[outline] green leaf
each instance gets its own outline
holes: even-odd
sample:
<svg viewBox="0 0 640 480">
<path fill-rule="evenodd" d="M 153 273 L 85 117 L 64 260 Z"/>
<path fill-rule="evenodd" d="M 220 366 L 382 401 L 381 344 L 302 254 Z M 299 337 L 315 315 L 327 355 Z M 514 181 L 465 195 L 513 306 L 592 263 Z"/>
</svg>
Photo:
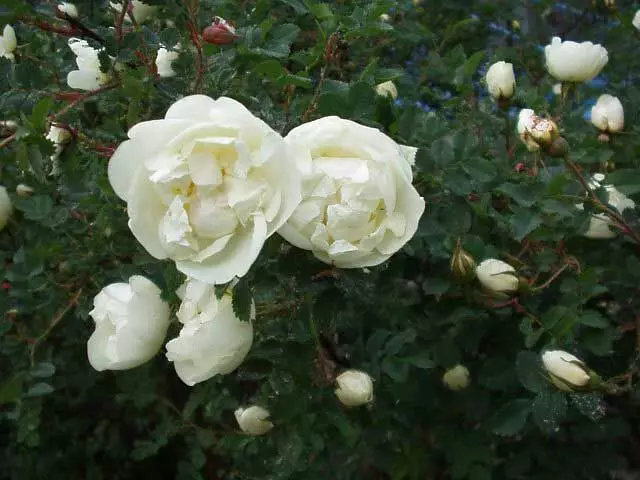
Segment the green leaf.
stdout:
<svg viewBox="0 0 640 480">
<path fill-rule="evenodd" d="M 232 305 L 235 315 L 242 321 L 248 322 L 251 318 L 251 312 L 253 308 L 253 300 L 251 290 L 247 280 L 243 278 L 234 286 L 232 293 Z"/>
<path fill-rule="evenodd" d="M 606 176 L 605 183 L 615 185 L 616 189 L 625 194 L 631 195 L 640 192 L 640 169 L 626 169 L 617 169 Z"/>
<path fill-rule="evenodd" d="M 537 184 L 531 185 L 517 184 L 508 182 L 499 186 L 496 190 L 506 195 L 515 201 L 520 205 L 524 207 L 530 207 L 538 201 L 544 190 L 544 186 Z"/>
<path fill-rule="evenodd" d="M 548 383 L 543 373 L 541 361 L 539 354 L 528 351 L 521 351 L 518 355 L 516 363 L 516 369 L 517 375 L 521 383 L 525 388 L 534 393 L 539 393 L 548 389 Z"/>
<path fill-rule="evenodd" d="M 535 211 L 531 209 L 520 207 L 513 207 L 512 209 L 513 215 L 508 219 L 514 233 L 514 237 L 517 241 L 521 241 L 526 236 L 542 224 L 542 217 Z"/>
<path fill-rule="evenodd" d="M 0 384 L 0 405 L 6 403 L 10 403 L 15 401 L 19 399 L 22 389 L 22 385 L 24 381 L 24 373 L 17 373 L 11 377 L 3 380 Z"/>
<path fill-rule="evenodd" d="M 17 199 L 15 203 L 16 209 L 22 211 L 26 219 L 30 220 L 41 221 L 47 218 L 51 213 L 53 206 L 53 201 L 49 196 L 41 195 L 35 195 L 25 199 Z"/>
<path fill-rule="evenodd" d="M 56 370 L 54 364 L 42 362 L 37 364 L 31 369 L 30 374 L 33 378 L 45 378 L 53 376 Z"/>
<path fill-rule="evenodd" d="M 555 433 L 559 427 L 560 422 L 565 418 L 567 411 L 567 404 L 566 395 L 562 392 L 547 390 L 538 394 L 532 405 L 532 413 L 534 421 L 543 432 L 548 433 Z"/>
<path fill-rule="evenodd" d="M 55 389 L 50 385 L 44 382 L 37 383 L 28 389 L 25 395 L 27 397 L 32 397 L 43 396 L 52 393 Z"/>
<path fill-rule="evenodd" d="M 531 402 L 527 399 L 515 399 L 501 407 L 493 416 L 490 421 L 490 427 L 493 433 L 502 436 L 513 436 L 520 432 L 524 427 L 531 410 Z"/>
<path fill-rule="evenodd" d="M 599 393 L 579 392 L 577 393 L 570 393 L 569 397 L 580 413 L 589 418 L 594 422 L 603 418 L 606 413 L 606 405 L 601 394 Z"/>
</svg>

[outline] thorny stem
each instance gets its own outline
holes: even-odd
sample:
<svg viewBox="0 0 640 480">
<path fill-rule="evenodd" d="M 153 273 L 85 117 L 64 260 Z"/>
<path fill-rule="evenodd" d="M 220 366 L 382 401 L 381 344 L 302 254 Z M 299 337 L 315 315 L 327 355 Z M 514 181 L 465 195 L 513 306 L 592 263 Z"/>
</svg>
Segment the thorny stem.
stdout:
<svg viewBox="0 0 640 480">
<path fill-rule="evenodd" d="M 190 38 L 196 50 L 195 68 L 196 72 L 196 76 L 194 86 L 194 93 L 201 93 L 204 71 L 204 65 L 202 47 L 197 26 L 197 14 L 199 7 L 199 0 L 192 0 L 192 2 L 185 1 L 188 17 L 187 26 L 190 36 Z"/>
<path fill-rule="evenodd" d="M 619 214 L 604 204 L 597 196 L 592 188 L 591 189 L 581 172 L 578 166 L 567 157 L 564 158 L 565 165 L 573 172 L 585 192 L 596 207 L 612 219 L 621 227 L 621 231 L 630 237 L 640 246 L 640 235 L 631 229 L 624 218 Z"/>
<path fill-rule="evenodd" d="M 30 363 L 32 367 L 35 365 L 36 350 L 40 343 L 42 343 L 72 308 L 76 305 L 79 298 L 82 293 L 83 289 L 79 288 L 69 300 L 64 308 L 57 312 L 55 316 L 51 320 L 47 329 L 34 340 L 31 346 L 30 357 Z"/>
<path fill-rule="evenodd" d="M 116 43 L 118 46 L 122 38 L 122 27 L 125 17 L 129 11 L 131 3 L 131 0 L 124 0 L 121 11 L 117 14 L 116 18 L 115 27 L 115 34 Z"/>
<path fill-rule="evenodd" d="M 99 88 L 80 95 L 73 101 L 67 105 L 59 111 L 51 116 L 51 120 L 54 120 L 59 117 L 66 113 L 73 108 L 78 104 L 86 100 L 91 97 L 103 92 L 114 88 L 118 86 L 118 83 L 110 83 L 103 86 Z"/>
<path fill-rule="evenodd" d="M 326 78 L 327 73 L 328 69 L 326 63 L 321 69 L 321 74 L 313 96 L 309 105 L 303 114 L 302 119 L 303 123 L 307 121 L 309 116 L 317 107 L 317 102 L 319 97 Z"/>
<path fill-rule="evenodd" d="M 565 264 L 552 275 L 547 281 L 540 285 L 531 289 L 532 292 L 534 292 L 542 290 L 549 286 L 552 283 L 570 266 L 569 264 Z"/>
<path fill-rule="evenodd" d="M 21 17 L 20 19 L 23 23 L 34 26 L 40 30 L 54 33 L 68 37 L 83 37 L 81 36 L 92 38 L 100 43 L 104 43 L 104 39 L 95 32 L 84 25 L 80 22 L 65 15 L 64 19 L 71 24 L 69 26 L 61 27 L 42 20 L 37 20 Z"/>
</svg>

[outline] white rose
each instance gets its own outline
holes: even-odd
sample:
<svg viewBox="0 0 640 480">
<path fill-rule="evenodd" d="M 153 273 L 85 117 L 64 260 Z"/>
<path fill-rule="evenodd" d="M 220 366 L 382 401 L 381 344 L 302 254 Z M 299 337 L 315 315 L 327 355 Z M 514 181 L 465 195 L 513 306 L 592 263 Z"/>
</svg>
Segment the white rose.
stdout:
<svg viewBox="0 0 640 480">
<path fill-rule="evenodd" d="M 375 86 L 375 92 L 379 95 L 385 97 L 387 96 L 393 98 L 391 99 L 395 99 L 398 97 L 398 93 L 397 89 L 395 85 L 392 81 L 386 81 Z"/>
<path fill-rule="evenodd" d="M 158 6 L 149 5 L 139 0 L 132 0 L 129 5 L 134 18 L 137 23 L 143 23 L 154 16 L 158 10 Z M 115 2 L 109 2 L 110 7 L 114 9 L 117 13 L 122 13 L 122 4 Z M 128 22 L 131 22 L 131 14 L 127 14 L 124 19 Z"/>
<path fill-rule="evenodd" d="M 583 362 L 572 354 L 559 350 L 545 352 L 542 356 L 542 360 L 545 368 L 550 375 L 550 379 L 555 386 L 564 391 L 573 391 L 573 388 L 586 386 L 590 380 L 589 370 Z"/>
<path fill-rule="evenodd" d="M 492 97 L 496 99 L 507 99 L 512 97 L 515 90 L 516 82 L 512 64 L 503 61 L 499 61 L 491 65 L 486 74 L 486 80 L 489 92 Z"/>
<path fill-rule="evenodd" d="M 413 237 L 426 204 L 413 186 L 411 166 L 417 149 L 399 145 L 380 131 L 334 116 L 306 123 L 292 130 L 286 138 L 298 156 L 298 166 L 303 176 L 303 200 L 288 221 L 278 232 L 296 247 L 312 251 L 317 258 L 340 268 L 352 268 L 374 266 L 385 261 Z"/>
<path fill-rule="evenodd" d="M 497 259 L 488 259 L 481 262 L 476 269 L 476 276 L 483 287 L 490 292 L 500 294 L 512 293 L 518 290 L 519 280 L 515 269 L 507 263 Z"/>
<path fill-rule="evenodd" d="M 167 303 L 160 298 L 161 290 L 144 276 L 131 276 L 128 283 L 114 283 L 103 288 L 94 299 L 94 308 L 89 312 L 95 321 L 96 327 L 87 344 L 88 359 L 92 367 L 98 371 L 109 370 L 123 370 L 136 367 L 150 360 L 161 348 L 169 325 L 170 309 Z"/>
<path fill-rule="evenodd" d="M 72 3 L 66 2 L 62 2 L 57 7 L 60 12 L 65 14 L 72 18 L 76 19 L 79 15 L 77 7 Z"/>
<path fill-rule="evenodd" d="M 346 406 L 360 406 L 369 403 L 373 401 L 373 383 L 371 378 L 367 373 L 356 370 L 348 370 L 337 376 L 336 381 L 338 388 L 336 388 L 335 393 L 341 403 Z"/>
<path fill-rule="evenodd" d="M 176 76 L 176 73 L 172 67 L 172 62 L 178 58 L 179 54 L 177 51 L 170 51 L 163 47 L 158 50 L 155 62 L 157 68 L 157 72 L 159 76 L 163 78 Z"/>
<path fill-rule="evenodd" d="M 274 427 L 273 423 L 268 420 L 270 413 L 265 409 L 259 406 L 251 406 L 246 408 L 239 408 L 235 410 L 234 414 L 240 428 L 243 432 L 252 435 L 257 436 L 265 434 Z"/>
<path fill-rule="evenodd" d="M 201 95 L 192 95 L 179 100 L 170 107 L 164 119 L 142 122 L 131 128 L 128 133 L 130 139 L 121 144 L 111 158 L 108 168 L 109 180 L 117 195 L 126 201 L 131 231 L 152 256 L 159 259 L 170 258 L 175 261 L 178 269 L 189 276 L 211 284 L 226 283 L 236 276 L 244 276 L 257 257 L 266 239 L 286 221 L 300 201 L 300 178 L 289 150 L 281 136 L 237 101 L 224 97 L 217 100 Z"/>
<path fill-rule="evenodd" d="M 12 26 L 7 24 L 4 28 L 3 33 L 0 37 L 0 56 L 8 59 L 14 62 L 15 58 L 14 52 L 17 46 L 17 41 L 16 37 L 15 32 Z"/>
<path fill-rule="evenodd" d="M 6 187 L 0 185 L 0 231 L 4 229 L 11 215 L 13 210 L 12 203 L 7 191 Z"/>
<path fill-rule="evenodd" d="M 602 185 L 605 178 L 604 174 L 596 173 L 592 177 L 588 183 L 590 188 L 595 189 L 604 186 L 608 196 L 607 203 L 612 206 L 621 213 L 630 208 L 635 208 L 635 202 L 620 192 L 612 185 Z M 589 225 L 587 230 L 584 234 L 585 237 L 593 239 L 610 239 L 616 237 L 616 232 L 610 228 L 612 221 L 609 216 L 604 213 L 598 213 L 591 216 Z M 584 207 L 583 203 L 575 206 L 582 210 Z"/>
<path fill-rule="evenodd" d="M 637 10 L 634 16 L 632 21 L 632 25 L 638 30 L 640 30 L 640 9 L 638 10 Z"/>
<path fill-rule="evenodd" d="M 192 279 L 185 283 L 178 293 L 182 300 L 177 316 L 183 327 L 178 337 L 169 341 L 166 346 L 168 360 L 174 362 L 176 372 L 183 382 L 191 386 L 217 375 L 224 375 L 232 372 L 243 362 L 251 347 L 253 339 L 253 331 L 252 322 L 255 318 L 255 309 L 253 305 L 249 322 L 242 322 L 233 312 L 231 291 L 227 291 L 220 300 L 215 296 L 215 286 Z"/>
<path fill-rule="evenodd" d="M 468 387 L 470 383 L 470 374 L 468 370 L 464 365 L 458 365 L 446 371 L 442 379 L 445 386 L 451 390 L 456 391 L 464 389 Z"/>
<path fill-rule="evenodd" d="M 620 101 L 617 97 L 607 94 L 603 94 L 598 99 L 596 103 L 591 110 L 591 121 L 594 126 L 600 130 L 614 133 L 622 130 L 624 126 L 624 110 Z"/>
<path fill-rule="evenodd" d="M 74 70 L 68 73 L 67 78 L 67 83 L 72 89 L 89 90 L 95 90 L 109 81 L 110 77 L 100 69 L 100 62 L 98 56 L 100 50 L 94 49 L 84 40 L 72 38 L 67 42 L 70 48 L 76 56 L 76 63 L 79 70 Z"/>
<path fill-rule="evenodd" d="M 546 67 L 550 74 L 558 80 L 572 82 L 582 82 L 590 80 L 597 76 L 608 62 L 608 53 L 606 49 L 600 45 L 589 42 L 585 42 L 579 43 L 571 41 L 563 41 L 558 37 L 553 37 L 551 44 L 545 47 Z"/>
</svg>

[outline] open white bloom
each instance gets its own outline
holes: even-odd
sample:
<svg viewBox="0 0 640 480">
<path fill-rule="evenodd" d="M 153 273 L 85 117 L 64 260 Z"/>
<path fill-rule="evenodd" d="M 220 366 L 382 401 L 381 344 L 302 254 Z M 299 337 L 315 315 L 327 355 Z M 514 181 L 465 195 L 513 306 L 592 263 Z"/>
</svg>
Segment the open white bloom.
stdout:
<svg viewBox="0 0 640 480">
<path fill-rule="evenodd" d="M 151 255 L 159 259 L 170 258 L 175 261 L 178 269 L 189 276 L 211 284 L 225 283 L 236 277 L 244 276 L 257 257 L 266 239 L 287 220 L 300 201 L 300 177 L 289 148 L 280 135 L 235 100 L 225 97 L 216 100 L 203 95 L 192 95 L 179 100 L 170 107 L 164 119 L 142 122 L 131 128 L 128 133 L 130 139 L 121 144 L 111 158 L 108 168 L 109 180 L 117 195 L 127 202 L 130 230 Z"/>
<path fill-rule="evenodd" d="M 542 356 L 542 360 L 545 368 L 549 374 L 553 384 L 561 390 L 566 391 L 572 391 L 576 387 L 582 387 L 588 384 L 590 378 L 588 367 L 579 359 L 573 355 L 567 352 L 559 350 L 546 351 Z"/>
<path fill-rule="evenodd" d="M 347 370 L 336 377 L 336 381 L 338 388 L 336 388 L 335 393 L 341 403 L 347 406 L 360 406 L 369 403 L 373 400 L 373 383 L 371 378 L 367 373 L 356 370 Z"/>
<path fill-rule="evenodd" d="M 584 234 L 585 237 L 593 239 L 610 239 L 616 237 L 616 232 L 611 229 L 612 221 L 609 216 L 604 213 L 598 213 L 591 216 L 589 225 L 587 230 Z M 607 203 L 612 206 L 621 213 L 630 208 L 635 208 L 635 202 L 620 192 L 612 185 L 603 185 L 608 195 Z M 598 173 L 593 175 L 588 184 L 590 188 L 595 189 L 601 187 L 605 177 L 603 174 Z M 584 207 L 583 203 L 575 206 L 582 210 Z"/>
<path fill-rule="evenodd" d="M 0 231 L 4 229 L 11 215 L 13 210 L 12 203 L 7 191 L 6 187 L 0 185 Z"/>
<path fill-rule="evenodd" d="M 153 5 L 149 5 L 139 0 L 132 0 L 129 5 L 131 10 L 125 17 L 125 21 L 131 22 L 131 12 L 134 18 L 137 23 L 142 23 L 155 16 L 158 9 L 158 7 Z M 109 2 L 110 7 L 114 9 L 117 13 L 122 13 L 122 3 L 118 2 Z"/>
<path fill-rule="evenodd" d="M 166 346 L 168 360 L 174 362 L 176 372 L 183 382 L 191 386 L 215 376 L 231 373 L 243 362 L 251 347 L 253 339 L 253 327 L 251 322 L 255 319 L 255 309 L 253 305 L 249 322 L 243 322 L 235 315 L 232 305 L 232 295 L 230 289 L 219 300 L 215 294 L 215 287 L 191 278 L 178 290 L 178 294 L 183 301 L 176 316 L 183 325 L 178 337 L 169 341 Z"/>
<path fill-rule="evenodd" d="M 103 288 L 94 299 L 94 307 L 89 313 L 94 319 L 96 327 L 87 344 L 88 359 L 92 367 L 98 371 L 109 370 L 123 370 L 136 367 L 150 360 L 161 349 L 169 324 L 170 310 L 168 304 L 160 298 L 161 291 L 157 286 L 145 277 L 136 275 L 131 277 L 127 283 L 114 283 Z"/>
<path fill-rule="evenodd" d="M 464 365 L 458 365 L 446 371 L 442 379 L 445 386 L 451 390 L 456 391 L 464 389 L 469 386 L 470 382 L 470 375 L 469 371 Z"/>
<path fill-rule="evenodd" d="M 617 97 L 607 94 L 603 94 L 598 99 L 596 103 L 591 110 L 591 123 L 597 128 L 602 131 L 614 133 L 621 131 L 624 127 L 624 110 L 620 101 Z"/>
<path fill-rule="evenodd" d="M 72 3 L 66 2 L 62 2 L 57 7 L 59 11 L 67 15 L 72 18 L 77 18 L 79 15 L 77 7 Z"/>
<path fill-rule="evenodd" d="M 634 16 L 632 21 L 632 25 L 638 30 L 640 30 L 640 9 L 638 10 L 637 10 Z"/>
<path fill-rule="evenodd" d="M 158 48 L 158 50 L 155 62 L 157 68 L 157 72 L 159 76 L 163 78 L 172 77 L 176 75 L 176 73 L 172 67 L 172 62 L 178 58 L 179 54 L 177 51 L 173 50 L 172 51 L 168 50 L 164 47 Z"/>
<path fill-rule="evenodd" d="M 98 55 L 100 50 L 95 49 L 88 44 L 87 41 L 75 38 L 71 38 L 68 42 L 70 48 L 76 56 L 76 63 L 79 70 L 74 70 L 68 73 L 67 78 L 67 84 L 72 88 L 82 90 L 95 90 L 109 81 L 109 76 L 101 71 Z"/>
<path fill-rule="evenodd" d="M 496 99 L 507 99 L 512 97 L 515 91 L 516 82 L 512 63 L 503 62 L 502 60 L 491 65 L 486 74 L 486 80 L 489 92 L 492 97 Z"/>
<path fill-rule="evenodd" d="M 546 67 L 550 74 L 558 80 L 570 82 L 582 82 L 590 80 L 597 76 L 608 62 L 608 53 L 606 49 L 600 45 L 589 42 L 585 42 L 579 43 L 571 41 L 563 41 L 558 37 L 553 37 L 551 44 L 545 46 Z"/>
<path fill-rule="evenodd" d="M 476 275 L 479 281 L 484 288 L 492 293 L 505 294 L 517 291 L 519 284 L 519 279 L 515 269 L 507 263 L 497 259 L 488 259 L 481 262 L 476 269 Z"/>
<path fill-rule="evenodd" d="M 536 115 L 532 109 L 522 109 L 519 114 L 517 130 L 521 139 L 525 144 L 529 151 L 534 151 L 539 150 L 541 146 L 549 145 L 558 134 L 558 127 L 552 120 L 543 118 Z"/>
<path fill-rule="evenodd" d="M 393 98 L 391 99 L 396 99 L 398 95 L 397 89 L 395 85 L 392 81 L 387 81 L 376 85 L 375 90 L 376 93 L 381 96 L 387 96 Z"/>
<path fill-rule="evenodd" d="M 379 130 L 337 117 L 330 116 L 304 124 L 292 130 L 285 139 L 298 155 L 298 167 L 303 176 L 303 201 L 279 232 L 287 241 L 300 248 L 312 251 L 317 258 L 340 268 L 352 268 L 374 266 L 385 261 L 414 236 L 419 220 L 424 211 L 425 203 L 412 184 L 412 166 L 417 149 L 398 145 Z"/>
<path fill-rule="evenodd" d="M 14 52 L 17 46 L 17 40 L 13 26 L 6 24 L 3 30 L 3 34 L 0 37 L 0 56 L 8 59 L 14 62 L 15 58 Z"/>
<path fill-rule="evenodd" d="M 267 419 L 270 415 L 269 411 L 259 406 L 254 405 L 246 408 L 241 407 L 235 410 L 234 414 L 240 428 L 243 432 L 252 435 L 257 436 L 265 434 L 274 427 L 273 423 Z"/>
</svg>

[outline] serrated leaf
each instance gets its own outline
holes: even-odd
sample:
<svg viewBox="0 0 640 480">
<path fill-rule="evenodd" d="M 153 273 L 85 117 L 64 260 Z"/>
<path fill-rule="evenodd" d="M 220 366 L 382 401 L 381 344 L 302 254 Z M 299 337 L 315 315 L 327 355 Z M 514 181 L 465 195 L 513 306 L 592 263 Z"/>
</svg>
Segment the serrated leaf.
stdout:
<svg viewBox="0 0 640 480">
<path fill-rule="evenodd" d="M 25 395 L 27 397 L 34 397 L 46 395 L 52 393 L 55 389 L 50 385 L 41 381 L 40 383 L 37 383 L 31 387 L 29 389 Z"/>
<path fill-rule="evenodd" d="M 599 393 L 592 393 L 587 392 L 583 393 L 570 393 L 569 396 L 572 402 L 580 412 L 582 414 L 594 421 L 597 421 L 604 417 L 606 413 L 606 405 L 601 394 Z"/>
<path fill-rule="evenodd" d="M 45 378 L 53 376 L 56 370 L 54 365 L 50 363 L 42 362 L 37 364 L 31 369 L 30 374 L 33 378 Z"/>
<path fill-rule="evenodd" d="M 521 351 L 518 355 L 516 363 L 516 369 L 518 378 L 523 386 L 528 390 L 534 393 L 539 393 L 548 389 L 548 383 L 542 371 L 542 366 L 539 354 L 528 351 Z"/>
<path fill-rule="evenodd" d="M 513 436 L 520 432 L 524 427 L 531 410 L 531 402 L 527 399 L 515 399 L 501 407 L 490 420 L 490 427 L 494 434 L 505 436 Z"/>
<path fill-rule="evenodd" d="M 253 301 L 251 290 L 247 280 L 242 279 L 234 286 L 232 293 L 232 305 L 235 315 L 242 321 L 247 322 L 251 320 L 251 313 Z"/>
<path fill-rule="evenodd" d="M 567 404 L 566 395 L 562 392 L 548 390 L 540 393 L 534 400 L 532 406 L 532 415 L 535 422 L 542 431 L 548 433 L 555 433 L 559 428 L 560 422 L 565 418 L 567 411 Z"/>
</svg>

